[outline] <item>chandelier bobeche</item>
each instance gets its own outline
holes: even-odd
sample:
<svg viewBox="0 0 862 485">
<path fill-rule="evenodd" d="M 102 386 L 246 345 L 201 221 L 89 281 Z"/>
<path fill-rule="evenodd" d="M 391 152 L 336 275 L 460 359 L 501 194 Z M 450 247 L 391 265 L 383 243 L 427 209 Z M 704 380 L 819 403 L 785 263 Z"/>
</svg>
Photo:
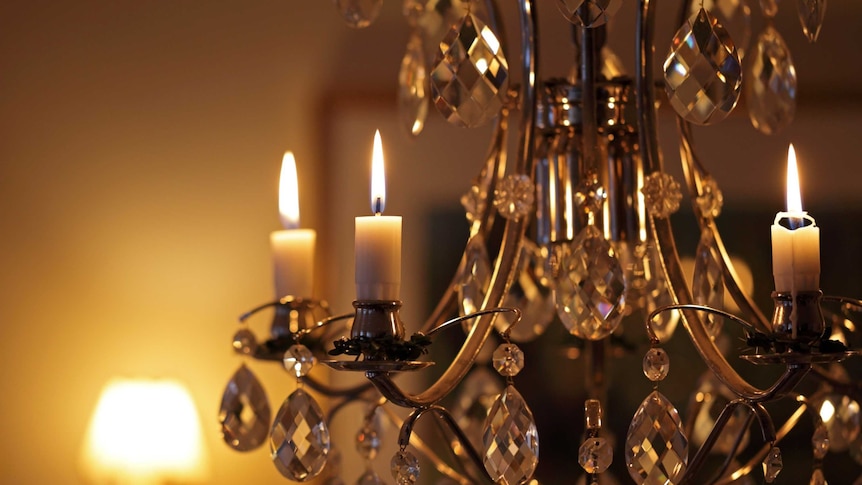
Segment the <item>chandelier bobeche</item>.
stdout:
<svg viewBox="0 0 862 485">
<path fill-rule="evenodd" d="M 356 448 L 370 464 L 380 449 L 379 421 L 386 418 L 400 428 L 399 450 L 391 460 L 392 476 L 399 485 L 420 482 L 420 457 L 454 483 L 525 483 L 532 480 L 539 460 L 539 435 L 528 401 L 514 386 L 526 358 L 516 343 L 533 340 L 556 316 L 592 357 L 585 364 L 588 397 L 583 411 L 584 435 L 568 444 L 582 468 L 566 472 L 584 483 L 614 483 L 605 473 L 613 460 L 624 460 L 633 482 L 643 484 L 744 483 L 748 475 L 760 475 L 771 484 L 782 470 L 781 441 L 801 420 L 812 420 L 812 484 L 826 483 L 821 465 L 827 453 L 849 450 L 860 459 L 859 389 L 836 364 L 858 353 L 848 348 L 862 301 L 821 295 L 819 226 L 802 208 L 792 146 L 789 158 L 787 211 L 778 213 L 772 228 L 775 309 L 770 321 L 741 289 L 715 222 L 724 203 L 720 188 L 695 153 L 690 124 L 711 125 L 729 116 L 743 93 L 753 128 L 770 135 L 789 125 L 795 112 L 796 72 L 787 45 L 771 23 L 777 11 L 776 0 L 758 2 L 767 26 L 748 50 L 751 8 L 745 0 L 684 1 L 680 23 L 663 65 L 668 105 L 677 112 L 684 180 L 701 233 L 691 283 L 683 275 L 669 220 L 682 201 L 682 185 L 663 170 L 657 141 L 653 43 L 657 1 L 637 1 L 635 77 L 625 76 L 616 56 L 604 45 L 605 26 L 623 4 L 622 0 L 556 0 L 557 8 L 572 25 L 578 61 L 569 78 L 541 79 L 537 76 L 536 1 L 518 0 L 521 63 L 520 86 L 511 83 L 497 9 L 495 1 L 404 0 L 403 11 L 411 32 L 399 75 L 401 119 L 408 134 L 421 133 L 430 103 L 452 124 L 471 127 L 494 121 L 490 151 L 463 202 L 471 234 L 449 289 L 418 333 L 408 336 L 400 319 L 401 218 L 383 215 L 386 198 L 379 135 L 375 140 L 371 217 L 356 217 L 356 300 L 351 314 L 332 316 L 324 301 L 309 297 L 315 234 L 299 229 L 294 184 L 281 190 L 295 198 L 281 207 L 286 229 L 273 234 L 278 300 L 244 314 L 232 344 L 238 353 L 251 359 L 281 361 L 298 383 L 273 418 L 264 389 L 244 362 L 230 380 L 222 401 L 220 419 L 226 444 L 242 452 L 269 442 L 275 467 L 291 481 L 305 481 L 320 475 L 330 484 L 343 483 L 327 422 L 345 405 L 365 402 L 369 410 L 356 438 Z M 607 393 L 605 348 L 637 326 L 644 326 L 648 338 L 642 371 L 654 389 L 633 412 L 626 437 L 613 437 L 602 425 Z M 659 388 L 670 371 L 670 355 L 662 348 L 680 324 L 711 374 L 696 386 L 692 418 L 685 420 Z M 439 378 L 416 395 L 405 391 L 396 381 L 432 364 L 421 359 L 439 333 L 450 328 L 466 330 L 465 342 Z M 784 371 L 763 390 L 740 376 L 719 347 L 729 327 L 740 327 L 747 340 L 741 359 Z M 336 7 L 349 26 L 369 26 L 381 10 L 381 0 L 335 0 Z M 320 361 L 337 370 L 364 372 L 366 383 L 338 389 L 313 376 L 312 368 Z M 802 30 L 812 43 L 820 33 L 826 0 L 798 0 Z M 451 435 L 450 456 L 443 456 L 414 430 L 417 421 L 427 416 Z M 269 306 L 275 310 L 269 338 L 260 343 L 245 323 L 248 317 Z M 502 339 L 491 360 L 503 383 L 474 365 L 494 332 Z M 784 422 L 774 423 L 767 406 L 778 400 L 796 401 L 797 409 Z M 519 114 L 517 154 L 507 163 L 510 116 Z M 369 465 L 359 484 L 384 483 Z M 443 407 L 440 400 L 456 392 L 462 396 L 453 410 Z M 725 293 L 733 299 L 742 316 L 723 310 Z M 724 25 L 734 24 L 745 38 L 737 45 Z M 484 408 L 481 427 L 464 409 Z M 332 400 L 326 416 L 315 399 Z M 432 63 L 426 46 L 438 46 Z M 707 455 L 726 456 L 716 465 Z M 408 408 L 406 419 L 392 407 Z"/>
</svg>

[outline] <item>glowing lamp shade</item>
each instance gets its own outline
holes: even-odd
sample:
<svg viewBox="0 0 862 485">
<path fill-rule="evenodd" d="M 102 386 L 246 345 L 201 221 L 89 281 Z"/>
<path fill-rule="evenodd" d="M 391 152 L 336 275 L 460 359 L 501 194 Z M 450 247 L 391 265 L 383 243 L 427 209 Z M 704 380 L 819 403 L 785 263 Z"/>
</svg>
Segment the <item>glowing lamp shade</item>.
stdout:
<svg viewBox="0 0 862 485">
<path fill-rule="evenodd" d="M 170 380 L 143 380 L 115 379 L 107 383 L 102 392 L 85 436 L 83 455 L 83 470 L 85 477 L 93 483 L 130 484 L 187 483 L 204 483 L 207 479 L 207 460 L 198 413 L 187 388 L 178 382 Z"/>
</svg>

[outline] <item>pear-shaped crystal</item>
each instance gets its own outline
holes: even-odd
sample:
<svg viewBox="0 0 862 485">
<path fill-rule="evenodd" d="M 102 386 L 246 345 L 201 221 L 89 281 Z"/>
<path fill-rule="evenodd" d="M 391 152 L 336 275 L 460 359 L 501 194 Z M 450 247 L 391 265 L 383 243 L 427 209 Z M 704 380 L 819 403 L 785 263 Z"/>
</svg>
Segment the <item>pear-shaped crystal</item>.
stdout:
<svg viewBox="0 0 862 485">
<path fill-rule="evenodd" d="M 287 478 L 294 481 L 306 481 L 318 475 L 324 467 L 330 448 L 330 438 L 329 431 L 320 407 L 313 397 L 300 388 L 288 396 L 277 413 L 270 434 L 270 447 L 272 459 L 280 473 Z"/>
<path fill-rule="evenodd" d="M 630 424 L 625 444 L 625 458 L 630 475 L 635 482 L 645 485 L 663 485 L 676 482 L 683 476 L 688 460 L 688 441 L 683 432 L 681 421 L 677 411 L 667 398 L 656 390 L 645 399 L 636 412 Z"/>
<path fill-rule="evenodd" d="M 499 40 L 492 30 L 472 13 L 467 13 L 461 22 L 454 26 L 440 44 L 440 49 L 431 72 L 431 85 L 433 101 L 438 110 L 449 122 L 460 126 L 473 127 L 479 126 L 497 114 L 501 107 L 508 88 L 508 67 Z"/>
<path fill-rule="evenodd" d="M 569 332 L 581 338 L 592 340 L 599 340 L 608 336 L 617 328 L 624 314 L 626 285 L 622 268 L 610 244 L 595 226 L 589 224 L 578 235 L 568 250 L 564 251 L 560 261 L 560 266 L 555 286 L 555 299 L 559 316 Z"/>
<path fill-rule="evenodd" d="M 724 310 L 724 303 L 725 289 L 723 279 L 723 269 L 718 251 L 715 247 L 713 232 L 708 228 L 704 228 L 696 251 L 692 287 L 692 296 L 696 304 L 707 306 L 719 310 Z M 713 337 L 718 335 L 721 329 L 723 321 L 722 317 L 710 313 L 702 315 L 708 331 Z"/>
<path fill-rule="evenodd" d="M 766 483 L 773 483 L 783 468 L 783 461 L 780 449 L 778 447 L 774 446 L 768 453 L 762 464 L 764 477 Z"/>
<path fill-rule="evenodd" d="M 544 273 L 545 258 L 541 250 L 531 241 L 525 239 L 521 254 L 517 276 L 505 298 L 503 307 L 516 308 L 521 309 L 522 319 L 516 325 L 510 326 L 509 321 L 503 318 L 494 319 L 496 329 L 502 332 L 508 328 L 510 337 L 513 341 L 522 342 L 531 341 L 543 333 L 553 319 L 555 314 L 553 295 L 550 289 L 543 284 L 542 277 Z"/>
<path fill-rule="evenodd" d="M 462 316 L 477 312 L 481 308 L 491 277 L 491 269 L 489 257 L 484 239 L 478 232 L 469 239 L 465 251 L 466 264 L 461 275 L 461 280 L 458 286 L 459 309 Z M 465 332 L 469 330 L 472 320 L 464 321 Z"/>
<path fill-rule="evenodd" d="M 799 16 L 803 31 L 808 41 L 812 43 L 816 42 L 823 24 L 826 8 L 827 0 L 797 0 L 797 4 Z"/>
<path fill-rule="evenodd" d="M 822 469 L 818 468 L 815 468 L 812 473 L 811 480 L 810 478 L 809 485 L 828 485 L 824 475 Z"/>
<path fill-rule="evenodd" d="M 733 40 L 736 47 L 740 60 L 742 60 L 750 42 L 752 33 L 751 28 L 751 10 L 748 0 L 704 0 L 701 2 L 691 2 L 689 15 L 693 15 L 697 14 L 701 6 L 713 16 L 717 19 L 720 24 L 724 26 Z"/>
<path fill-rule="evenodd" d="M 767 26 L 758 38 L 745 87 L 746 99 L 750 119 L 753 126 L 764 134 L 775 134 L 790 124 L 795 114 L 797 79 L 795 68 L 788 47 L 777 30 L 771 26 Z"/>
<path fill-rule="evenodd" d="M 828 432 L 830 451 L 837 452 L 844 452 L 862 432 L 862 416 L 859 403 L 848 396 L 837 393 L 829 393 L 820 400 L 815 405 Z"/>
<path fill-rule="evenodd" d="M 422 36 L 414 32 L 409 41 L 401 65 L 398 78 L 398 106 L 402 125 L 409 134 L 416 136 L 423 130 L 428 110 L 427 81 L 428 83 Z"/>
<path fill-rule="evenodd" d="M 271 413 L 266 393 L 258 380 L 250 370 L 243 364 L 234 374 L 229 381 L 223 395 L 219 413 L 219 420 L 224 441 L 232 448 L 239 451 L 248 451 L 259 447 L 266 439 Z"/>
<path fill-rule="evenodd" d="M 539 445 L 538 434 L 532 413 L 522 397 L 513 386 L 509 385 L 493 405 L 485 422 L 483 435 L 484 453 L 484 463 L 486 470 L 494 482 L 504 485 L 512 485 L 523 483 L 532 476 L 538 463 Z"/>
<path fill-rule="evenodd" d="M 354 28 L 365 28 L 372 24 L 379 15 L 381 8 L 383 4 L 383 0 L 334 0 L 334 4 L 347 25 Z"/>
<path fill-rule="evenodd" d="M 381 434 L 380 423 L 376 413 L 374 411 L 365 422 L 362 427 L 358 432 L 356 436 L 356 450 L 365 460 L 373 460 L 379 451 L 382 443 Z"/>
<path fill-rule="evenodd" d="M 567 20 L 573 24 L 582 27 L 588 28 L 597 27 L 606 24 L 622 5 L 623 0 L 557 0 L 557 5 L 560 11 Z"/>
<path fill-rule="evenodd" d="M 459 393 L 452 408 L 452 415 L 475 449 L 481 449 L 485 422 L 491 408 L 503 390 L 499 377 L 486 367 L 482 366 L 474 369 L 464 380 L 460 387 Z M 464 449 L 460 446 L 453 446 L 453 449 Z"/>
<path fill-rule="evenodd" d="M 716 19 L 702 8 L 678 30 L 673 39 L 670 52 L 663 65 L 667 93 L 671 105 L 680 116 L 693 123 L 704 125 L 721 121 L 733 110 L 738 100 L 741 88 L 742 68 L 736 48 L 728 33 Z"/>
</svg>

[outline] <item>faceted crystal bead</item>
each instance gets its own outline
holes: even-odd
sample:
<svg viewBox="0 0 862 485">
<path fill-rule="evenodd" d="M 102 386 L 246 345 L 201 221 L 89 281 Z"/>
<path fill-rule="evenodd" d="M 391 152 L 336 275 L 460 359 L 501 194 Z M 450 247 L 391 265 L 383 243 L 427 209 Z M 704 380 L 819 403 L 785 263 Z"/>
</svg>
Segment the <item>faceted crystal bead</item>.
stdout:
<svg viewBox="0 0 862 485">
<path fill-rule="evenodd" d="M 411 485 L 416 483 L 420 474 L 419 461 L 413 454 L 405 450 L 401 450 L 394 455 L 390 463 L 390 467 L 393 478 L 395 478 L 397 485 Z"/>
<path fill-rule="evenodd" d="M 613 450 L 609 443 L 603 438 L 589 438 L 579 447 L 579 463 L 586 472 L 591 474 L 605 472 L 612 462 L 613 456 Z"/>
<path fill-rule="evenodd" d="M 599 214 L 607 198 L 607 195 L 602 185 L 597 180 L 587 177 L 578 184 L 573 195 L 573 200 L 579 209 L 586 213 Z"/>
<path fill-rule="evenodd" d="M 564 253 L 560 261 L 560 268 L 555 286 L 555 298 L 558 314 L 569 332 L 581 338 L 592 340 L 599 340 L 608 336 L 617 328 L 624 314 L 626 285 L 622 268 L 610 244 L 595 226 L 589 224 L 581 231 L 573 242 L 569 251 Z"/>
<path fill-rule="evenodd" d="M 532 476 L 538 463 L 539 444 L 537 431 L 532 413 L 522 397 L 513 386 L 509 385 L 496 401 L 492 407 L 485 422 L 483 437 L 484 449 L 484 463 L 486 470 L 496 483 L 511 485 L 522 483 Z"/>
<path fill-rule="evenodd" d="M 748 0 L 703 0 L 702 5 L 704 9 L 717 19 L 720 24 L 724 26 L 733 40 L 736 47 L 740 60 L 742 60 L 751 40 L 751 11 Z M 696 15 L 701 7 L 701 2 L 691 2 L 689 15 Z"/>
<path fill-rule="evenodd" d="M 232 448 L 239 451 L 247 451 L 257 448 L 266 440 L 271 414 L 269 403 L 263 387 L 251 371 L 243 364 L 230 379 L 224 392 L 219 413 L 219 420 L 224 441 Z"/>
<path fill-rule="evenodd" d="M 645 375 L 649 380 L 654 382 L 663 380 L 667 377 L 669 370 L 669 358 L 666 352 L 660 348 L 650 348 L 643 360 L 643 371 Z"/>
<path fill-rule="evenodd" d="M 783 462 L 780 449 L 777 447 L 773 447 L 769 452 L 763 462 L 763 472 L 766 483 L 773 483 L 774 481 L 781 471 L 783 467 Z"/>
<path fill-rule="evenodd" d="M 525 216 L 532 210 L 535 199 L 535 188 L 529 176 L 523 175 L 510 175 L 503 179 L 494 192 L 494 206 L 502 216 L 508 219 L 512 219 L 516 221 Z"/>
<path fill-rule="evenodd" d="M 324 467 L 330 448 L 330 435 L 322 410 L 314 399 L 302 389 L 298 389 L 289 395 L 276 415 L 270 434 L 270 448 L 273 461 L 280 473 L 287 478 L 294 481 L 306 481 L 318 475 Z"/>
<path fill-rule="evenodd" d="M 803 31 L 809 42 L 814 43 L 817 39 L 821 30 L 825 13 L 827 0 L 797 0 L 797 4 L 799 16 Z"/>
<path fill-rule="evenodd" d="M 542 281 L 545 270 L 546 259 L 541 249 L 531 241 L 525 239 L 522 250 L 517 276 L 505 298 L 503 307 L 516 308 L 521 309 L 522 319 L 515 325 L 509 325 L 509 320 L 499 317 L 494 320 L 495 326 L 500 333 L 508 329 L 511 340 L 519 342 L 528 342 L 543 334 L 555 315 L 553 295 L 549 288 L 544 284 L 550 281 Z"/>
<path fill-rule="evenodd" d="M 723 195 L 715 179 L 710 176 L 706 176 L 702 181 L 701 188 L 701 194 L 697 197 L 696 202 L 698 207 L 704 216 L 713 219 L 720 215 L 723 204 Z"/>
<path fill-rule="evenodd" d="M 306 346 L 299 344 L 295 344 L 288 348 L 283 357 L 283 364 L 286 370 L 298 377 L 305 377 L 315 364 L 316 360 L 312 353 Z"/>
<path fill-rule="evenodd" d="M 403 127 L 412 135 L 416 136 L 423 130 L 428 111 L 427 82 L 427 75 L 422 38 L 418 33 L 414 33 L 409 40 L 405 54 L 402 60 L 398 78 L 399 89 L 398 94 L 398 102 L 399 112 Z"/>
<path fill-rule="evenodd" d="M 758 38 L 745 87 L 747 105 L 750 119 L 753 126 L 764 134 L 776 134 L 791 123 L 795 115 L 797 79 L 796 73 L 789 49 L 778 31 L 771 26 L 767 26 Z"/>
<path fill-rule="evenodd" d="M 704 305 L 723 311 L 725 290 L 723 279 L 723 270 L 719 254 L 714 244 L 714 237 L 711 229 L 705 228 L 702 232 L 695 256 L 695 262 L 692 285 L 692 296 L 696 304 Z M 709 313 L 702 313 L 701 315 L 711 336 L 715 337 L 719 334 L 723 321 L 722 317 Z"/>
<path fill-rule="evenodd" d="M 488 287 L 490 283 L 491 273 L 490 261 L 484 239 L 479 233 L 469 239 L 465 249 L 466 266 L 460 277 L 461 281 L 458 286 L 459 309 L 462 316 L 477 312 L 481 307 Z M 472 320 L 464 321 L 465 331 L 469 331 Z"/>
<path fill-rule="evenodd" d="M 830 452 L 842 452 L 848 449 L 849 445 L 860 435 L 860 406 L 856 401 L 845 395 L 835 393 L 825 396 L 814 409 L 819 409 L 819 413 L 828 433 Z"/>
<path fill-rule="evenodd" d="M 524 363 L 524 354 L 518 346 L 510 343 L 503 343 L 493 352 L 493 363 L 494 367 L 502 376 L 511 377 L 517 375 L 523 369 Z"/>
<path fill-rule="evenodd" d="M 431 85 L 433 101 L 438 110 L 449 122 L 460 126 L 473 127 L 479 126 L 497 114 L 501 107 L 508 88 L 508 67 L 497 36 L 481 21 L 472 13 L 467 13 L 459 24 L 454 26 L 440 44 L 440 50 L 431 72 Z"/>
<path fill-rule="evenodd" d="M 676 33 L 672 42 L 671 50 L 663 66 L 668 97 L 671 105 L 680 116 L 690 122 L 703 125 L 714 123 L 722 120 L 733 110 L 738 100 L 741 88 L 742 70 L 736 47 L 725 29 L 715 18 L 701 8 L 698 13 L 690 18 Z"/>
<path fill-rule="evenodd" d="M 602 426 L 602 417 L 603 413 L 600 401 L 596 399 L 589 399 L 585 401 L 585 426 L 587 430 L 599 430 Z"/>
<path fill-rule="evenodd" d="M 335 5 L 340 14 L 347 25 L 353 28 L 365 28 L 372 24 L 379 14 L 384 0 L 334 0 Z"/>
<path fill-rule="evenodd" d="M 822 469 L 818 468 L 814 468 L 811 478 L 808 485 L 828 485 L 824 475 Z"/>
<path fill-rule="evenodd" d="M 682 195 L 679 183 L 669 174 L 658 172 L 654 172 L 645 178 L 643 187 L 641 190 L 644 196 L 646 208 L 650 215 L 657 218 L 666 218 L 677 211 L 679 207 Z"/>
<path fill-rule="evenodd" d="M 484 423 L 491 408 L 503 390 L 499 377 L 486 367 L 482 366 L 476 368 L 464 379 L 452 409 L 452 415 L 464 433 L 476 449 L 482 449 L 483 441 Z M 453 450 L 460 447 L 453 446 Z"/>
<path fill-rule="evenodd" d="M 643 402 L 635 413 L 630 425 L 625 444 L 625 459 L 631 477 L 637 483 L 645 485 L 663 485 L 667 483 L 676 483 L 683 474 L 687 465 L 688 455 L 688 441 L 682 430 L 682 425 L 677 410 L 659 391 L 653 391 Z"/>
<path fill-rule="evenodd" d="M 605 24 L 615 14 L 622 4 L 623 0 L 557 0 L 557 5 L 560 11 L 567 20 L 577 26 L 588 28 L 597 27 Z"/>
<path fill-rule="evenodd" d="M 815 458 L 822 459 L 826 455 L 829 450 L 830 445 L 828 432 L 825 426 L 822 423 L 817 426 L 812 436 L 812 441 L 813 453 Z"/>
<path fill-rule="evenodd" d="M 233 337 L 232 345 L 236 353 L 244 355 L 252 355 L 256 350 L 257 344 L 255 335 L 247 328 L 243 327 L 236 332 Z"/>
<path fill-rule="evenodd" d="M 377 475 L 375 471 L 370 469 L 363 473 L 357 481 L 357 485 L 384 485 L 384 481 Z"/>
</svg>

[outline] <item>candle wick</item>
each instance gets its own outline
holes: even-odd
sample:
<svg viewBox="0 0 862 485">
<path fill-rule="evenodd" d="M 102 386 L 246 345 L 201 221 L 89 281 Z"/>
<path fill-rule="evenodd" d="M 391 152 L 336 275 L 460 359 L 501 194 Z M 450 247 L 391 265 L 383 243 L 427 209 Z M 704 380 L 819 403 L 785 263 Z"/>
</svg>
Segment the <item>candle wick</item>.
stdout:
<svg viewBox="0 0 862 485">
<path fill-rule="evenodd" d="M 377 217 L 381 215 L 383 210 L 382 203 L 382 198 L 380 197 L 376 197 L 375 199 L 373 209 L 374 207 L 374 213 Z"/>
</svg>

